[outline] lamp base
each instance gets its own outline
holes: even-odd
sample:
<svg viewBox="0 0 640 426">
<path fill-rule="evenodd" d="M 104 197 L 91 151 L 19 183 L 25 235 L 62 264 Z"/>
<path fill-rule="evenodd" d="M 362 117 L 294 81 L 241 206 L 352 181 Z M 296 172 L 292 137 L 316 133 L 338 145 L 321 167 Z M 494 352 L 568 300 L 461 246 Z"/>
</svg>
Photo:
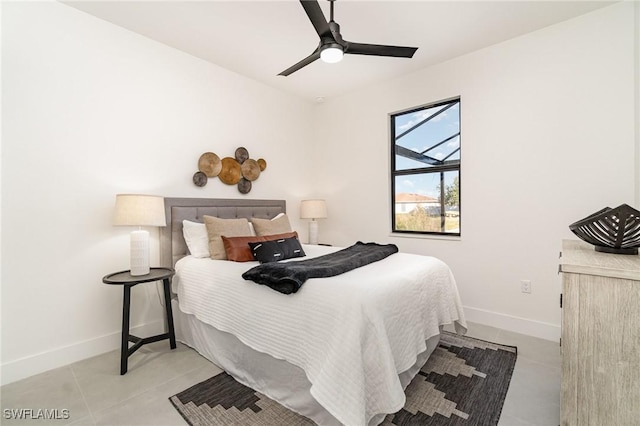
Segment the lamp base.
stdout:
<svg viewBox="0 0 640 426">
<path fill-rule="evenodd" d="M 145 230 L 137 230 L 130 233 L 130 274 L 134 276 L 148 275 L 150 271 L 149 252 L 149 232 Z"/>
<path fill-rule="evenodd" d="M 313 220 L 309 222 L 309 244 L 312 244 L 317 245 L 318 243 L 318 222 L 314 220 Z"/>
</svg>

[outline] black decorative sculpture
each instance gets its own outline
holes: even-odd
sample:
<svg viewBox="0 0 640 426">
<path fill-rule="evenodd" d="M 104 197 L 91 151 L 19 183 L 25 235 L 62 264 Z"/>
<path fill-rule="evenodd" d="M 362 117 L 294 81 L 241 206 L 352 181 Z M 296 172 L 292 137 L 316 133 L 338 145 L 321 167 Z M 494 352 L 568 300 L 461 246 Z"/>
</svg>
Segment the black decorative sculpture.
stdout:
<svg viewBox="0 0 640 426">
<path fill-rule="evenodd" d="M 640 211 L 634 209 L 626 204 L 623 204 L 613 209 L 607 207 L 594 213 L 587 217 L 574 223 L 569 226 L 570 230 L 582 240 L 594 245 L 596 251 L 617 254 L 622 254 L 637 255 L 640 244 Z"/>
</svg>

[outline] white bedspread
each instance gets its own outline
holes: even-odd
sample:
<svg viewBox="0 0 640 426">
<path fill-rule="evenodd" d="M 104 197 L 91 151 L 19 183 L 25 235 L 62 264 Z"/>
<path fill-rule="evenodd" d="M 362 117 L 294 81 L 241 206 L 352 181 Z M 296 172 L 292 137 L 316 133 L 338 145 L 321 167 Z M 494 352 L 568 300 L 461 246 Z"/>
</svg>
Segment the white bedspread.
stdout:
<svg viewBox="0 0 640 426">
<path fill-rule="evenodd" d="M 233 334 L 245 344 L 256 350 L 287 361 L 302 368 L 310 381 L 312 396 L 345 426 L 367 425 L 370 419 L 377 414 L 395 412 L 404 406 L 405 396 L 397 375 L 413 365 L 418 354 L 425 351 L 425 340 L 438 334 L 440 325 L 454 322 L 459 327 L 466 328 L 463 311 L 454 279 L 447 265 L 435 258 L 401 253 L 397 253 L 383 260 L 335 277 L 308 280 L 296 294 L 284 295 L 267 287 L 242 279 L 241 274 L 258 263 L 254 262 L 243 263 L 187 257 L 177 262 L 175 284 L 181 310 L 218 329 Z M 304 245 L 308 258 L 338 250 L 332 247 Z"/>
</svg>

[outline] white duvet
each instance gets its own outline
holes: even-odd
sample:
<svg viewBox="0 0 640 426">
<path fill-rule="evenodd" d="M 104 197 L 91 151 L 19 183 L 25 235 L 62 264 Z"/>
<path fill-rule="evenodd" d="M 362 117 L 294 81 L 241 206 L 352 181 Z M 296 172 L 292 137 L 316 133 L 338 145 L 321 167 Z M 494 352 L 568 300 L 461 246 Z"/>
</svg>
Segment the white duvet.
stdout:
<svg viewBox="0 0 640 426">
<path fill-rule="evenodd" d="M 377 262 L 334 277 L 308 280 L 296 294 L 285 295 L 242 278 L 241 273 L 258 264 L 186 257 L 177 262 L 174 283 L 181 311 L 194 315 L 201 321 L 234 335 L 245 344 L 256 350 L 287 361 L 303 369 L 311 385 L 311 395 L 337 419 L 345 425 L 367 425 L 376 414 L 397 412 L 404 405 L 405 397 L 398 375 L 412 366 L 418 355 L 426 349 L 425 340 L 439 333 L 439 325 L 453 323 L 458 327 L 466 328 L 463 312 L 453 275 L 447 265 L 435 258 L 401 253 L 397 253 Z M 339 248 L 304 245 L 307 258 L 329 253 Z"/>
</svg>

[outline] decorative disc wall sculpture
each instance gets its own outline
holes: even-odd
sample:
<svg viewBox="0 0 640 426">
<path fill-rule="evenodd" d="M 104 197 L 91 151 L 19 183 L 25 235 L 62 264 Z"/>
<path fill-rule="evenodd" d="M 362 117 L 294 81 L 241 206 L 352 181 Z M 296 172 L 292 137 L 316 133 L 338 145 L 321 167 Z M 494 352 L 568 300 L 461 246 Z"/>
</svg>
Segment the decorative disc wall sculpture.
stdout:
<svg viewBox="0 0 640 426">
<path fill-rule="evenodd" d="M 240 147 L 235 150 L 235 158 L 229 157 L 221 158 L 214 153 L 210 152 L 203 153 L 200 157 L 198 163 L 198 171 L 193 176 L 193 181 L 196 186 L 202 187 L 208 182 L 208 178 L 218 177 L 224 183 L 230 185 L 237 185 L 239 191 L 243 194 L 249 193 L 252 187 L 252 182 L 258 179 L 261 173 L 267 166 L 267 162 L 262 158 L 255 160 L 251 159 L 246 148 Z"/>
</svg>

